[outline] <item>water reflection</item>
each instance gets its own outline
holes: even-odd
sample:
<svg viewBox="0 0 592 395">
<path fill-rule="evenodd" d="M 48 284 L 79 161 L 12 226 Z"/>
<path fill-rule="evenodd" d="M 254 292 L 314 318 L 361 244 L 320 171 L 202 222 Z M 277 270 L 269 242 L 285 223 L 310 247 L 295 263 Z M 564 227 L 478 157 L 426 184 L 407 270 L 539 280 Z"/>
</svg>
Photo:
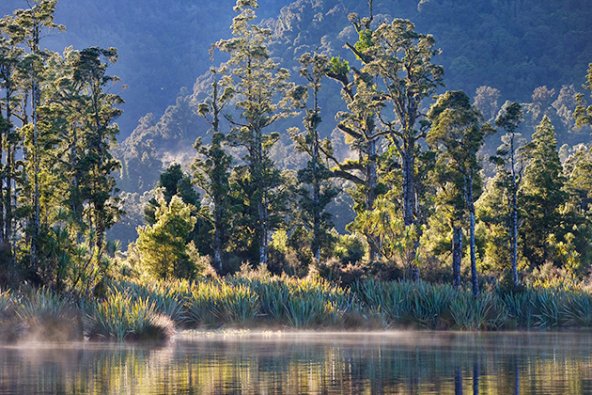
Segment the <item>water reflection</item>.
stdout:
<svg viewBox="0 0 592 395">
<path fill-rule="evenodd" d="M 199 333 L 181 336 L 172 344 L 166 347 L 128 346 L 94 344 L 44 345 L 35 344 L 0 348 L 0 394 L 22 393 L 155 394 L 217 394 L 240 393 L 253 394 L 302 393 L 321 394 L 397 393 L 488 394 L 573 394 L 592 393 L 592 334 L 481 334 L 408 332 L 403 333 L 353 334 L 281 334 L 275 333 L 218 335 Z"/>
</svg>

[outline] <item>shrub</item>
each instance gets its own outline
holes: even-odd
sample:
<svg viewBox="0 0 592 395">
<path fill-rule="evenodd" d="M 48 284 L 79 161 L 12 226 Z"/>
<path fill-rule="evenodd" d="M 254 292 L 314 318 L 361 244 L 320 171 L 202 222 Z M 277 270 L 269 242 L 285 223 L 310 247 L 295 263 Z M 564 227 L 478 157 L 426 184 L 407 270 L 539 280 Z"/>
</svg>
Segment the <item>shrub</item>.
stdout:
<svg viewBox="0 0 592 395">
<path fill-rule="evenodd" d="M 534 325 L 533 310 L 533 297 L 534 293 L 530 291 L 520 292 L 500 293 L 500 297 L 506 309 L 508 316 L 508 320 L 505 325 L 508 327 L 517 327 L 530 328 Z"/>
<path fill-rule="evenodd" d="M 299 281 L 289 283 L 289 294 L 286 306 L 286 316 L 291 325 L 297 328 L 307 327 L 320 324 L 324 322 L 335 322 L 344 312 L 347 308 L 348 302 L 348 297 L 344 291 L 338 288 L 333 287 L 323 280 L 312 277 Z"/>
<path fill-rule="evenodd" d="M 416 321 L 423 327 L 434 329 L 448 326 L 448 320 L 452 318 L 450 313 L 451 301 L 459 295 L 457 291 L 452 287 L 448 285 L 436 286 L 424 283 L 420 283 L 415 288 L 413 294 L 413 315 Z"/>
<path fill-rule="evenodd" d="M 561 326 L 562 322 L 561 313 L 562 313 L 565 294 L 559 290 L 545 289 L 533 293 L 534 296 L 532 300 L 534 315 L 533 313 L 534 325 L 540 328 L 557 328 Z"/>
<path fill-rule="evenodd" d="M 363 260 L 366 254 L 366 243 L 358 234 L 340 235 L 335 246 L 333 255 L 339 259 L 343 265 L 354 264 Z"/>
<path fill-rule="evenodd" d="M 285 312 L 289 297 L 289 289 L 285 282 L 277 278 L 269 280 L 254 280 L 249 282 L 249 286 L 255 291 L 259 298 L 259 302 L 261 314 L 268 319 L 273 321 L 280 322 L 285 318 Z"/>
</svg>

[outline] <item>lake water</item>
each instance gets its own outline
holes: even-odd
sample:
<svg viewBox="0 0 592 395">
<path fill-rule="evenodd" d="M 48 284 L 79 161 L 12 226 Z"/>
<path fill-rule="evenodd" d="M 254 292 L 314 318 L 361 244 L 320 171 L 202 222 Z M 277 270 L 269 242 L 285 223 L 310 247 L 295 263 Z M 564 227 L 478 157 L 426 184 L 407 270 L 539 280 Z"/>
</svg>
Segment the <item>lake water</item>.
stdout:
<svg viewBox="0 0 592 395">
<path fill-rule="evenodd" d="M 0 347 L 0 394 L 7 394 L 109 394 L 282 394 L 377 394 L 381 393 L 428 394 L 592 394 L 592 334 L 534 334 L 494 333 L 482 334 L 441 332 L 329 333 L 325 334 L 265 332 L 201 333 L 182 333 L 172 343 L 165 346 L 152 346 L 101 344 L 72 344 L 62 345 L 30 343 L 16 347 Z"/>
</svg>

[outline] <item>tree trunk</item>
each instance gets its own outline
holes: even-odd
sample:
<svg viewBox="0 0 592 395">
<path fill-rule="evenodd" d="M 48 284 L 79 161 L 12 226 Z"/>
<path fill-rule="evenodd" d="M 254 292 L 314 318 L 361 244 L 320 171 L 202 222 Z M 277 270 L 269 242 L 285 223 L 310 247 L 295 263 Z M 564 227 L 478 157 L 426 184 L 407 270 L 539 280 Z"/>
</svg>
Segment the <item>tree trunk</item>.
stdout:
<svg viewBox="0 0 592 395">
<path fill-rule="evenodd" d="M 452 247 L 453 251 L 453 286 L 456 288 L 460 288 L 461 284 L 461 265 L 463 250 L 463 241 L 462 228 L 455 226 L 453 228 L 453 243 Z"/>
<path fill-rule="evenodd" d="M 415 225 L 415 209 L 416 205 L 415 186 L 415 164 L 414 145 L 411 143 L 404 153 L 403 158 L 403 193 L 404 215 L 404 222 L 405 226 Z"/>
<path fill-rule="evenodd" d="M 215 209 L 215 216 L 214 245 L 214 265 L 217 269 L 220 274 L 223 270 L 222 255 L 222 211 L 217 201 Z"/>
<path fill-rule="evenodd" d="M 260 235 L 259 258 L 259 265 L 262 266 L 267 265 L 268 261 L 268 231 L 266 210 L 264 201 L 259 202 L 259 206 L 258 213 L 259 211 L 260 231 Z"/>
<path fill-rule="evenodd" d="M 515 287 L 519 285 L 519 280 L 517 267 L 518 255 L 518 209 L 517 198 L 518 186 L 516 174 L 514 135 L 513 132 L 510 139 L 511 149 L 511 165 L 512 187 L 512 233 L 511 237 L 512 245 L 512 259 L 511 266 L 513 284 Z"/>
<path fill-rule="evenodd" d="M 415 182 L 415 145 L 414 140 L 410 142 L 406 143 L 403 155 L 403 197 L 404 221 L 405 227 L 416 226 L 416 206 L 417 204 Z M 406 263 L 410 269 L 413 281 L 419 281 L 420 277 L 420 273 L 416 261 L 417 251 L 419 247 L 419 240 L 414 240 L 412 251 L 408 255 L 408 261 Z"/>
<path fill-rule="evenodd" d="M 312 164 L 313 166 L 313 242 L 312 249 L 317 263 L 320 263 L 321 257 L 321 214 L 319 209 L 320 203 L 320 182 L 318 176 L 319 149 L 318 144 L 318 136 L 315 130 L 314 135 Z"/>
<path fill-rule="evenodd" d="M 34 181 L 33 202 L 33 226 L 31 242 L 31 263 L 33 268 L 36 268 L 38 264 L 38 249 L 40 225 L 40 200 L 39 177 L 40 164 L 39 161 L 40 151 L 38 145 L 39 130 L 38 129 L 38 106 L 40 102 L 41 93 L 35 69 L 33 72 L 31 91 L 31 105 L 33 128 L 32 154 L 33 162 Z M 40 34 L 40 26 L 36 21 L 33 29 L 32 44 L 31 50 L 36 56 L 39 52 Z"/>
<path fill-rule="evenodd" d="M 254 166 L 254 174 L 252 176 L 255 181 L 256 195 L 258 200 L 257 203 L 258 223 L 259 231 L 259 266 L 266 266 L 268 262 L 268 242 L 269 238 L 267 201 L 267 193 L 264 179 L 265 173 L 264 155 L 262 141 L 262 132 L 256 129 L 255 134 L 256 154 Z"/>
<path fill-rule="evenodd" d="M 471 271 L 471 276 L 472 292 L 474 297 L 477 297 L 479 294 L 479 282 L 477 268 L 476 257 L 475 222 L 475 210 L 473 196 L 473 177 L 471 174 L 468 178 L 467 198 L 467 202 L 469 210 L 470 224 L 470 249 Z"/>
<path fill-rule="evenodd" d="M 5 183 L 6 187 L 4 206 L 5 211 L 4 226 L 5 226 L 4 231 L 5 241 L 11 251 L 12 249 L 10 246 L 12 238 L 12 180 L 14 157 L 11 139 L 12 129 L 11 117 L 12 119 L 11 94 L 10 71 L 7 71 L 6 92 L 6 120 L 8 124 L 6 136 L 6 142 L 5 142 L 7 154 L 5 175 L 6 179 Z"/>
<path fill-rule="evenodd" d="M 40 151 L 38 145 L 38 119 L 37 106 L 38 108 L 40 94 L 37 82 L 34 77 L 32 88 L 32 111 L 33 133 L 33 139 L 32 144 L 33 151 L 32 155 L 33 159 L 33 181 L 34 185 L 33 196 L 33 213 L 31 247 L 31 262 L 34 269 L 38 264 L 38 248 L 40 225 L 40 199 L 39 176 L 39 157 Z"/>
<path fill-rule="evenodd" d="M 406 227 L 417 225 L 416 211 L 417 201 L 415 186 L 415 141 L 405 142 L 405 148 L 403 154 L 403 220 Z M 419 247 L 419 240 L 414 240 L 412 250 L 407 256 L 408 262 L 405 262 L 410 269 L 412 281 L 419 281 L 419 268 L 416 261 L 417 251 Z"/>
<path fill-rule="evenodd" d="M 376 191 L 378 182 L 377 169 L 377 159 L 376 140 L 372 140 L 368 142 L 367 152 L 368 160 L 368 164 L 366 169 L 367 173 L 367 189 L 368 187 L 366 203 L 366 209 L 370 211 L 374 209 L 376 197 Z M 368 240 L 370 249 L 369 254 L 370 261 L 373 262 L 379 258 L 379 241 L 373 235 L 369 235 Z"/>
<path fill-rule="evenodd" d="M 454 385 L 455 390 L 454 391 L 455 395 L 462 395 L 463 393 L 463 383 L 462 372 L 460 368 L 456 368 L 455 370 Z"/>
<path fill-rule="evenodd" d="M 4 204 L 5 202 L 4 197 L 5 173 L 6 175 L 7 166 L 4 165 L 4 154 L 5 141 L 5 134 L 8 135 L 8 129 L 3 127 L 0 130 L 0 249 L 4 249 L 6 239 L 5 238 L 5 226 Z"/>
</svg>

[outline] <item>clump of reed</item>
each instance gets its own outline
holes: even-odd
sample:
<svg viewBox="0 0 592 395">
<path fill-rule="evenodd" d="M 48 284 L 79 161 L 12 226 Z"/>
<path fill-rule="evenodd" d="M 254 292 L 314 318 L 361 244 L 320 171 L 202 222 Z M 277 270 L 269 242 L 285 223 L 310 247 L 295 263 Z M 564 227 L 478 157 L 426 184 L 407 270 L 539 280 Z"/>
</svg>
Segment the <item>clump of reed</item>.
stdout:
<svg viewBox="0 0 592 395">
<path fill-rule="evenodd" d="M 245 285 L 215 280 L 209 280 L 197 283 L 191 288 L 191 295 L 188 302 L 188 314 L 192 322 L 198 326 L 212 326 L 217 327 L 227 324 L 238 324 L 250 322 L 256 317 L 259 311 L 259 297 L 251 288 Z"/>
<path fill-rule="evenodd" d="M 14 301 L 14 311 L 20 338 L 25 338 L 30 340 L 51 341 L 67 341 L 81 339 L 81 325 L 80 312 L 77 305 L 74 300 L 68 297 L 60 295 L 46 288 L 41 288 L 28 291 L 18 296 Z"/>
<path fill-rule="evenodd" d="M 127 293 L 131 298 L 145 300 L 150 302 L 153 306 L 155 313 L 167 317 L 173 321 L 177 326 L 181 326 L 187 323 L 188 317 L 185 305 L 191 293 L 191 286 L 187 280 L 180 280 L 176 281 L 157 281 L 144 284 L 133 282 L 115 282 L 112 288 L 121 293 Z"/>
<path fill-rule="evenodd" d="M 145 340 L 165 341 L 174 334 L 175 326 L 217 328 L 226 326 L 237 327 L 346 328 L 352 329 L 403 328 L 477 330 L 592 328 L 592 294 L 582 290 L 524 288 L 508 292 L 500 289 L 486 290 L 478 297 L 474 297 L 467 291 L 449 286 L 419 282 L 384 282 L 371 279 L 355 283 L 350 288 L 343 288 L 313 275 L 302 279 L 275 276 L 260 271 L 219 279 L 203 279 L 194 283 L 182 280 L 142 283 L 137 281 L 113 282 L 104 297 L 96 300 L 75 300 L 46 289 L 18 291 L 0 291 L 0 339 L 32 338 L 60 341 L 78 339 L 83 332 L 91 339 L 124 341 Z"/>
<path fill-rule="evenodd" d="M 289 324 L 296 328 L 300 328 L 323 325 L 329 325 L 338 323 L 344 314 L 351 308 L 350 295 L 342 289 L 334 286 L 324 280 L 314 277 L 302 280 L 288 283 L 288 294 L 285 303 L 285 313 Z"/>
<path fill-rule="evenodd" d="M 0 317 L 3 318 L 9 315 L 10 315 L 13 310 L 14 305 L 12 292 L 8 290 L 0 290 Z"/>
<path fill-rule="evenodd" d="M 123 292 L 113 289 L 109 296 L 103 300 L 96 303 L 91 303 L 86 308 L 86 324 L 85 332 L 90 339 L 99 339 L 123 341 L 128 340 L 139 340 L 162 341 L 169 339 L 174 333 L 174 324 L 170 318 L 157 312 L 156 304 L 148 299 L 135 296 L 129 292 Z"/>
</svg>

